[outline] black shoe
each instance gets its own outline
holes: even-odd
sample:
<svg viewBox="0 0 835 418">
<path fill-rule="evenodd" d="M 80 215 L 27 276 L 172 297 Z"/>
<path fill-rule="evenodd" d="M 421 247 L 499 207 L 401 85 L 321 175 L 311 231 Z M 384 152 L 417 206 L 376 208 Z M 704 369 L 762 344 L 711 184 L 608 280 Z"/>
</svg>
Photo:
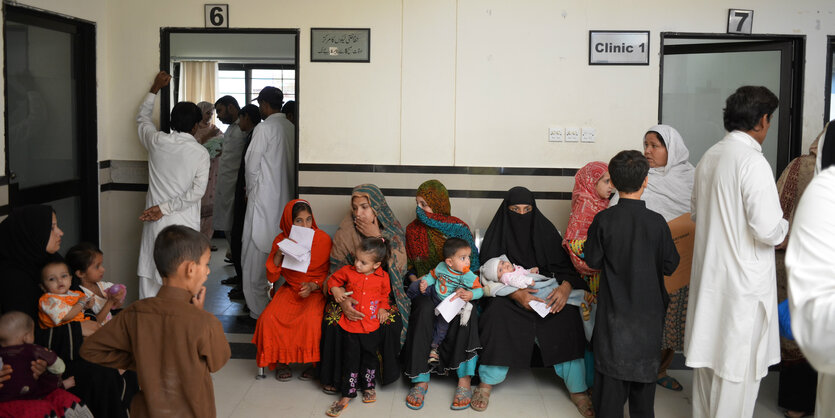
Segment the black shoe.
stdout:
<svg viewBox="0 0 835 418">
<path fill-rule="evenodd" d="M 227 256 L 224 260 L 225 263 L 228 264 L 234 264 L 232 260 Z"/>
<path fill-rule="evenodd" d="M 237 300 L 241 300 L 245 299 L 242 289 L 234 288 L 236 289 L 232 289 L 228 294 L 229 299 Z"/>
<path fill-rule="evenodd" d="M 237 276 L 232 276 L 234 277 L 229 277 L 226 279 L 221 280 L 220 284 L 229 285 L 237 285 L 242 283 L 242 280 Z"/>
<path fill-rule="evenodd" d="M 214 252 L 218 250 L 218 247 L 214 245 L 211 245 L 210 249 L 213 253 Z"/>
</svg>

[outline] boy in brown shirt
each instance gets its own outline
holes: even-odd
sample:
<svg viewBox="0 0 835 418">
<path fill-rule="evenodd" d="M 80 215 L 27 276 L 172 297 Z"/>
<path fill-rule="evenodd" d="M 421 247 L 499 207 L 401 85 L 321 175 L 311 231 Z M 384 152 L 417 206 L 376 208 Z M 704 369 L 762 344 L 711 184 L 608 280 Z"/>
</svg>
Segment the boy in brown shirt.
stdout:
<svg viewBox="0 0 835 418">
<path fill-rule="evenodd" d="M 185 226 L 171 225 L 162 230 L 156 238 L 154 246 L 154 260 L 163 280 L 163 285 L 156 297 L 139 300 L 124 310 L 94 334 L 86 338 L 80 350 L 81 356 L 87 360 L 107 367 L 128 369 L 137 371 L 141 390 L 133 399 L 131 406 L 131 417 L 212 417 L 216 415 L 212 381 L 210 373 L 218 371 L 229 360 L 231 353 L 220 321 L 210 313 L 203 311 L 206 289 L 203 285 L 209 273 L 210 243 L 202 234 Z"/>
</svg>

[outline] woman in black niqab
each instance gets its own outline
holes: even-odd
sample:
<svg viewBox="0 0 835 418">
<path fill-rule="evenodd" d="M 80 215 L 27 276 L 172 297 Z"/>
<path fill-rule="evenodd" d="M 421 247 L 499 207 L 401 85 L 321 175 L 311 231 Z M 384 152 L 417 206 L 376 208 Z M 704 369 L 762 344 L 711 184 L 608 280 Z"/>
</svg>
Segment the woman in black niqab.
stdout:
<svg viewBox="0 0 835 418">
<path fill-rule="evenodd" d="M 576 306 L 567 305 L 543 318 L 531 310 L 527 303 L 533 297 L 525 290 L 519 290 L 505 297 L 485 294 L 486 298 L 482 299 L 483 312 L 479 319 L 479 335 L 483 348 L 479 356 L 481 382 L 471 403 L 474 410 L 485 410 L 492 386 L 503 381 L 509 368 L 526 368 L 534 364 L 553 366 L 556 373 L 565 381 L 572 400 L 584 416 L 594 415 L 590 399 L 586 393 L 585 368 L 583 357 L 586 342 L 579 312 Z M 482 267 L 487 260 L 505 254 L 511 262 L 527 269 L 538 267 L 541 275 L 554 277 L 560 282 L 568 282 L 573 289 L 587 289 L 587 285 L 580 277 L 562 246 L 562 238 L 556 228 L 537 208 L 533 193 L 523 187 L 515 187 L 509 190 L 487 230 L 479 252 Z M 545 303 L 555 307 L 559 291 L 555 290 Z M 519 210 L 527 208 L 521 205 L 530 205 L 530 210 Z"/>
<path fill-rule="evenodd" d="M 567 280 L 574 289 L 587 289 L 587 285 L 579 276 L 573 266 L 569 257 L 562 248 L 562 237 L 554 225 L 539 211 L 532 192 L 524 187 L 517 186 L 510 189 L 496 213 L 487 230 L 479 252 L 482 266 L 489 259 L 505 254 L 511 262 L 527 269 L 538 267 L 542 275 L 556 278 L 560 281 Z M 515 205 L 531 205 L 531 210 L 526 213 L 516 213 L 509 208 Z"/>
</svg>

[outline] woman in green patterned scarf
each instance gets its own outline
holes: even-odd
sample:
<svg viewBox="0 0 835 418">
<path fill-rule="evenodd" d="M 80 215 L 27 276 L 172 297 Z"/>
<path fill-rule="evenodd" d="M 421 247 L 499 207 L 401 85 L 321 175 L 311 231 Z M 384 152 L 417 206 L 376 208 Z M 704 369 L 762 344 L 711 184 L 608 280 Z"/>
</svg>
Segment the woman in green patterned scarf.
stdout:
<svg viewBox="0 0 835 418">
<path fill-rule="evenodd" d="M 388 321 L 377 331 L 383 334 L 380 350 L 381 363 L 380 372 L 383 385 L 396 381 L 401 373 L 397 357 L 406 335 L 410 304 L 405 292 L 404 280 L 407 267 L 404 230 L 387 204 L 385 197 L 377 186 L 370 184 L 365 184 L 353 188 L 351 199 L 351 210 L 342 221 L 333 237 L 333 244 L 331 252 L 331 274 L 343 266 L 354 264 L 354 252 L 363 237 L 383 237 L 390 249 L 390 255 L 386 269 L 390 277 L 392 293 L 390 297 L 392 307 Z M 330 296 L 325 309 L 321 346 L 320 380 L 326 393 L 337 393 L 340 389 L 342 351 L 339 330 L 337 323 L 343 310 L 349 319 L 358 312 L 350 306 L 350 299 L 339 305 Z"/>
</svg>

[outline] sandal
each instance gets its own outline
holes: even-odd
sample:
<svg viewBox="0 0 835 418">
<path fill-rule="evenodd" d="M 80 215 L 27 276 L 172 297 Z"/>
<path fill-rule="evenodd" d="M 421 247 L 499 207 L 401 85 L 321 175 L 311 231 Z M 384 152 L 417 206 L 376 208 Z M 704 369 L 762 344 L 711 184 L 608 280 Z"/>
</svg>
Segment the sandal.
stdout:
<svg viewBox="0 0 835 418">
<path fill-rule="evenodd" d="M 472 387 L 468 388 L 464 388 L 459 385 L 456 389 L 455 396 L 450 408 L 453 410 L 460 410 L 467 409 L 470 405 L 472 401 L 473 393 Z"/>
<path fill-rule="evenodd" d="M 595 415 L 593 408 L 592 402 L 588 395 L 584 392 L 580 393 L 573 394 L 575 393 L 570 394 L 570 398 L 577 408 L 578 412 L 585 417 L 594 417 Z"/>
<path fill-rule="evenodd" d="M 275 371 L 275 376 L 276 380 L 284 382 L 290 381 L 292 378 L 292 372 L 290 368 L 286 363 L 281 365 L 277 365 Z"/>
<path fill-rule="evenodd" d="M 675 391 L 682 391 L 683 389 L 682 385 L 674 378 L 670 376 L 665 376 L 658 379 L 656 383 L 661 386 L 667 389 Z"/>
<path fill-rule="evenodd" d="M 311 366 L 307 368 L 298 376 L 299 380 L 305 381 L 309 381 L 315 377 L 315 366 Z"/>
<path fill-rule="evenodd" d="M 347 408 L 348 404 L 341 404 L 340 401 L 335 401 L 326 411 L 326 415 L 331 417 L 335 417 L 339 416 L 341 412 L 345 410 Z"/>
<path fill-rule="evenodd" d="M 363 391 L 362 394 L 362 402 L 365 403 L 372 403 L 376 402 L 376 393 L 375 389 L 371 388 L 373 389 L 368 389 Z"/>
<path fill-rule="evenodd" d="M 424 404 L 424 399 L 428 389 L 415 385 L 410 389 L 409 393 L 406 398 L 406 406 L 413 410 L 418 410 L 422 408 Z M 414 404 L 409 401 L 410 397 L 416 401 Z"/>
<path fill-rule="evenodd" d="M 479 387 L 475 389 L 472 399 L 471 398 L 470 407 L 475 410 L 479 412 L 484 412 L 487 408 L 489 403 L 489 399 L 492 388 L 485 388 Z M 477 403 L 484 403 L 483 407 L 476 406 Z"/>
<path fill-rule="evenodd" d="M 340 393 L 341 392 L 335 388 L 337 387 L 330 385 L 324 385 L 326 386 L 322 386 L 322 388 L 323 392 L 327 394 L 332 395 Z"/>
</svg>

